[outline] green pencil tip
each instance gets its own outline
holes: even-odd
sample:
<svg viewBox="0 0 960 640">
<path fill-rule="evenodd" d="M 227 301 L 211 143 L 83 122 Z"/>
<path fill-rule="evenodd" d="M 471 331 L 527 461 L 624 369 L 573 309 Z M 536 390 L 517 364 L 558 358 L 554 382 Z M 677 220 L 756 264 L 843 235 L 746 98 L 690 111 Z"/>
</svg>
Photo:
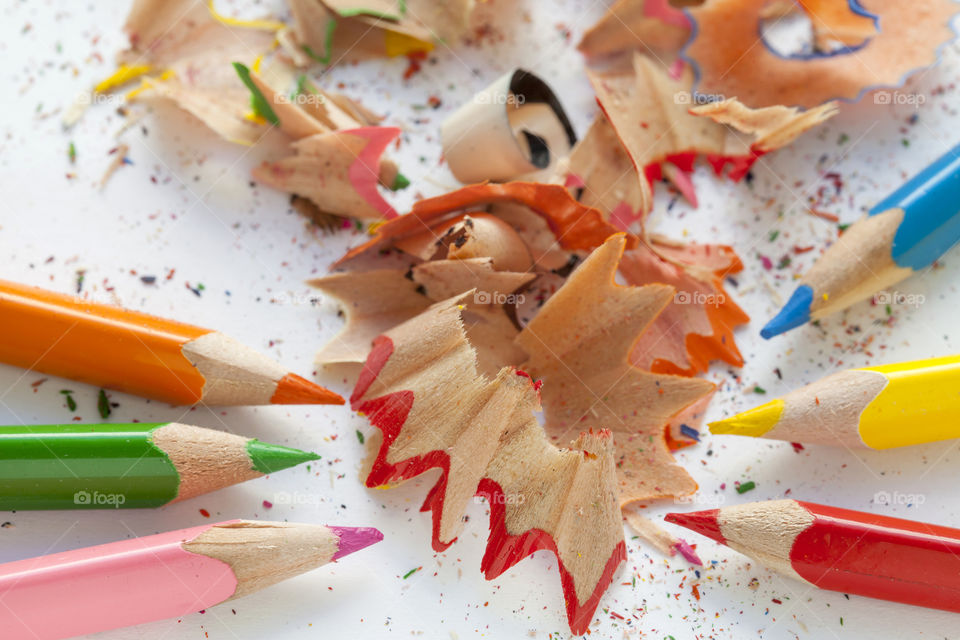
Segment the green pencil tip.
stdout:
<svg viewBox="0 0 960 640">
<path fill-rule="evenodd" d="M 247 451 L 254 469 L 260 473 L 267 474 L 289 468 L 305 462 L 321 459 L 319 455 L 297 449 L 263 442 L 254 439 L 247 442 Z"/>
<path fill-rule="evenodd" d="M 393 183 L 390 188 L 393 191 L 403 190 L 410 185 L 409 179 L 401 173 L 398 172 Z"/>
</svg>

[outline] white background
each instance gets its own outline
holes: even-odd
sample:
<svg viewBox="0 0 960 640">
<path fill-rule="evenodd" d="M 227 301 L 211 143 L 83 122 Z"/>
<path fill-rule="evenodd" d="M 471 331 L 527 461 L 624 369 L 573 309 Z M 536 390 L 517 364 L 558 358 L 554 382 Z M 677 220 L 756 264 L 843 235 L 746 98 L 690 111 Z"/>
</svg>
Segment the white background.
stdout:
<svg viewBox="0 0 960 640">
<path fill-rule="evenodd" d="M 71 132 L 61 129 L 60 113 L 80 90 L 111 74 L 128 2 L 5 2 L 0 16 L 0 181 L 0 276 L 65 292 L 74 290 L 77 269 L 86 269 L 84 293 L 134 308 L 221 330 L 273 356 L 297 373 L 311 375 L 313 353 L 341 326 L 333 302 L 318 297 L 304 284 L 365 235 L 348 230 L 331 236 L 308 231 L 283 194 L 250 184 L 249 169 L 282 149 L 280 137 L 250 149 L 227 144 L 176 108 L 157 108 L 122 136 L 131 159 L 101 191 L 97 186 L 123 122 L 110 105 L 96 105 Z M 344 407 L 172 408 L 114 392 L 114 421 L 182 421 L 317 451 L 322 461 L 156 511 L 0 513 L 0 560 L 6 561 L 236 517 L 378 526 L 387 538 L 376 547 L 236 602 L 187 617 L 99 635 L 106 640 L 131 638 L 486 637 L 562 637 L 568 634 L 555 559 L 542 552 L 490 583 L 478 571 L 488 528 L 482 504 L 473 505 L 465 534 L 443 555 L 431 552 L 429 516 L 417 512 L 433 476 L 387 491 L 367 491 L 357 475 L 364 450 L 354 432 L 371 433 L 367 423 Z M 659 184 L 651 230 L 693 240 L 725 242 L 736 246 L 747 269 L 728 290 L 755 320 L 736 335 L 747 364 L 741 371 L 718 365 L 708 375 L 721 387 L 709 411 L 711 419 L 741 411 L 840 368 L 955 353 L 958 257 L 951 252 L 934 271 L 902 283 L 899 292 L 926 297 L 918 308 L 856 306 L 846 313 L 770 342 L 759 340 L 758 329 L 792 290 L 792 281 L 836 235 L 836 227 L 806 212 L 821 188 L 827 196 L 814 205 L 850 221 L 957 141 L 957 51 L 950 47 L 937 68 L 908 83 L 904 91 L 924 96 L 923 105 L 876 105 L 871 96 L 788 148 L 760 160 L 751 185 L 718 180 L 702 165 L 694 177 L 702 205 L 696 211 Z M 629 561 L 603 599 L 592 637 L 806 638 L 957 637 L 957 615 L 813 590 L 780 578 L 707 540 L 672 529 L 696 544 L 708 567 L 700 571 L 628 540 Z M 362 100 L 404 130 L 402 147 L 391 152 L 413 185 L 390 199 L 403 212 L 415 196 L 438 194 L 457 185 L 439 159 L 438 125 L 451 110 L 505 71 L 521 64 L 552 83 L 581 135 L 597 109 L 574 46 L 584 28 L 601 15 L 604 2 L 497 2 L 489 9 L 491 32 L 470 45 L 438 50 L 419 74 L 404 82 L 405 59 L 336 68 L 317 81 Z M 652 504 L 650 514 L 789 496 L 839 506 L 960 526 L 956 497 L 958 454 L 955 441 L 886 452 L 854 452 L 815 447 L 796 454 L 789 444 L 704 435 L 703 443 L 677 456 L 702 486 L 694 505 Z M 96 389 L 53 377 L 34 390 L 40 375 L 0 365 L 0 423 L 97 422 Z M 317 371 L 319 380 L 347 396 L 355 369 Z M 764 270 L 760 254 L 776 263 L 789 252 L 793 263 L 785 269 Z M 80 408 L 71 415 L 59 390 L 72 388 Z M 841 174 L 844 189 L 835 199 L 826 171 Z M 756 490 L 738 496 L 733 483 L 756 481 Z M 278 1 L 263 1 L 253 12 L 282 11 Z M 878 491 L 910 504 L 878 505 Z M 298 496 L 301 504 L 277 505 L 280 492 Z M 791 247 L 814 244 L 818 250 L 793 256 Z M 77 146 L 76 166 L 66 158 L 70 140 Z M 431 94 L 443 100 L 437 111 L 425 106 Z M 157 275 L 158 285 L 144 286 L 139 275 Z M 206 287 L 198 298 L 185 285 Z"/>
</svg>

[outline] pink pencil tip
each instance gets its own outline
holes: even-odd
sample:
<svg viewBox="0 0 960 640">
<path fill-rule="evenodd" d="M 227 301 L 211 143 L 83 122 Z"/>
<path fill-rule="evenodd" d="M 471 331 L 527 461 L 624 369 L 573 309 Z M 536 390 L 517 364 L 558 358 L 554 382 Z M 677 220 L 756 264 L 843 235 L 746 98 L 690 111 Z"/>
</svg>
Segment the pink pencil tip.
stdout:
<svg viewBox="0 0 960 640">
<path fill-rule="evenodd" d="M 682 526 L 714 540 L 720 543 L 724 543 L 725 539 L 720 529 L 718 520 L 719 512 L 718 508 L 717 509 L 683 513 L 669 513 L 664 517 L 665 521 Z"/>
<path fill-rule="evenodd" d="M 339 538 L 338 549 L 331 560 L 336 560 L 372 545 L 382 540 L 384 536 L 378 529 L 371 527 L 346 527 L 328 526 Z"/>
<path fill-rule="evenodd" d="M 678 541 L 674 544 L 674 548 L 690 563 L 697 566 L 702 566 L 703 564 L 701 560 L 689 543 L 682 539 L 678 539 Z"/>
</svg>

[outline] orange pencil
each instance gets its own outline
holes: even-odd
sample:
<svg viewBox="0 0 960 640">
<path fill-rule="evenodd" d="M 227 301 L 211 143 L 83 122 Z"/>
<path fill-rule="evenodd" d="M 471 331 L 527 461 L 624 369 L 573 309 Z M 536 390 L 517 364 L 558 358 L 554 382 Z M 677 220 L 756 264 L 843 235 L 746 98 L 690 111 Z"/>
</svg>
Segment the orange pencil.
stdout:
<svg viewBox="0 0 960 640">
<path fill-rule="evenodd" d="M 213 405 L 306 404 L 344 404 L 341 396 L 284 369 L 276 362 L 222 333 L 16 283 L 0 280 L 0 362 L 179 405 L 202 403 Z"/>
</svg>

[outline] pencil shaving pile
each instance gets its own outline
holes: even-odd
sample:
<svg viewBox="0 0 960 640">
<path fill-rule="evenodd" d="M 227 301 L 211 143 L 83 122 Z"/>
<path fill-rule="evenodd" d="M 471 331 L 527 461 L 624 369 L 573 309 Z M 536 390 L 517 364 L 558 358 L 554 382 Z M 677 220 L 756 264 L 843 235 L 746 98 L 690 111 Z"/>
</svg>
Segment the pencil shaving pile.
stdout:
<svg viewBox="0 0 960 640">
<path fill-rule="evenodd" d="M 674 462 L 663 436 L 669 418 L 712 390 L 714 385 L 701 379 L 655 374 L 636 368 L 628 360 L 633 344 L 673 294 L 667 285 L 619 286 L 612 279 L 627 238 L 616 234 L 594 251 L 522 331 L 514 331 L 514 351 L 523 362 L 486 375 L 480 371 L 484 350 L 491 348 L 479 326 L 503 311 L 467 301 L 477 288 L 432 306 L 375 339 L 350 403 L 383 432 L 383 440 L 367 480 L 368 487 L 392 484 L 438 466 L 444 473 L 423 504 L 434 516 L 434 547 L 441 551 L 457 537 L 466 503 L 476 493 L 491 499 L 491 538 L 482 567 L 488 579 L 496 576 L 536 549 L 549 548 L 558 555 L 571 629 L 583 633 L 617 565 L 625 556 L 618 505 L 637 500 L 692 493 L 697 487 L 688 474 Z M 533 414 L 539 404 L 535 388 L 543 400 L 545 424 L 541 428 Z M 565 442 L 581 432 L 571 450 L 558 450 L 550 441 Z M 441 259 L 424 265 L 459 262 Z M 486 269 L 477 275 L 478 282 L 491 272 Z M 504 352 L 500 344 L 492 346 L 497 355 Z M 333 276 L 337 287 L 346 278 Z M 356 330 L 353 316 L 347 331 Z M 330 279 L 315 282 L 326 288 Z"/>
<path fill-rule="evenodd" d="M 364 363 L 350 403 L 381 431 L 365 483 L 372 487 L 402 482 L 435 467 L 443 472 L 422 505 L 433 517 L 433 547 L 442 551 L 459 536 L 467 503 L 475 494 L 488 497 L 492 532 L 480 567 L 490 580 L 538 549 L 550 549 L 558 558 L 569 623 L 574 633 L 584 633 L 626 552 L 620 508 L 657 548 L 691 550 L 641 519 L 628 505 L 643 500 L 692 494 L 697 486 L 670 451 L 693 442 L 679 433 L 679 424 L 697 425 L 715 387 L 697 376 L 715 361 L 743 365 L 733 331 L 750 319 L 725 291 L 722 279 L 743 269 L 737 253 L 727 245 L 677 242 L 648 227 L 655 183 L 665 181 L 697 207 L 692 171 L 701 157 L 719 174 L 739 182 L 763 155 L 778 150 L 838 112 L 833 98 L 854 99 L 869 87 L 893 85 L 914 69 L 934 62 L 956 8 L 946 0 L 919 7 L 887 0 L 866 0 L 863 12 L 842 0 L 766 4 L 761 0 L 710 0 L 684 13 L 663 0 L 618 0 L 579 43 L 600 109 L 582 140 L 577 139 L 550 87 L 524 70 L 514 70 L 485 91 L 526 80 L 546 97 L 521 111 L 492 100 L 474 100 L 468 113 L 447 120 L 455 130 L 478 119 L 499 126 L 498 136 L 473 135 L 471 144 L 514 144 L 499 162 L 472 162 L 465 136 L 444 134 L 444 154 L 480 182 L 419 202 L 401 216 L 383 195 L 408 183 L 384 151 L 401 133 L 353 99 L 317 85 L 303 70 L 313 65 L 404 54 L 416 65 L 440 42 L 453 47 L 470 31 L 475 2 L 288 0 L 292 21 L 227 19 L 199 0 L 136 0 L 126 25 L 131 44 L 116 75 L 97 87 L 104 92 L 144 75 L 129 99 L 168 98 L 229 141 L 251 145 L 273 130 L 287 139 L 289 153 L 254 169 L 255 180 L 292 194 L 315 217 L 349 217 L 379 223 L 371 240 L 347 252 L 334 266 L 343 270 L 310 283 L 343 303 L 347 325 L 317 356 L 318 363 Z M 756 42 L 762 23 L 802 11 L 811 19 L 815 55 L 787 58 Z M 404 266 L 388 269 L 376 263 L 381 253 L 393 253 Z"/>
</svg>

